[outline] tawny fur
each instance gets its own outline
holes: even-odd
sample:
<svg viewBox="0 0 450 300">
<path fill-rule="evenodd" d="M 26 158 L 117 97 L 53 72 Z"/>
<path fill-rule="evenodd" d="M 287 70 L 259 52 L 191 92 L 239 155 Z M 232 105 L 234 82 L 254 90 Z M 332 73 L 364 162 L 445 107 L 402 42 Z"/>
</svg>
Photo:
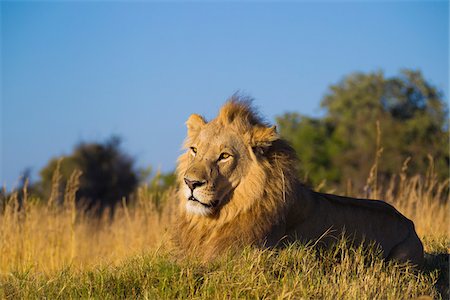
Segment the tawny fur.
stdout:
<svg viewBox="0 0 450 300">
<path fill-rule="evenodd" d="M 413 223 L 388 204 L 382 201 L 358 199 L 322 194 L 310 190 L 300 183 L 297 177 L 297 160 L 295 152 L 286 142 L 277 135 L 275 128 L 271 127 L 260 118 L 251 107 L 248 101 L 243 101 L 234 96 L 224 105 L 215 119 L 208 123 L 200 115 L 192 115 L 187 122 L 188 135 L 184 146 L 189 150 L 179 157 L 177 172 L 180 189 L 179 196 L 180 207 L 175 241 L 183 252 L 196 255 L 205 260 L 210 259 L 230 248 L 237 248 L 244 245 L 278 246 L 297 239 L 305 242 L 317 240 L 322 237 L 321 242 L 325 245 L 331 244 L 335 238 L 344 232 L 356 242 L 375 242 L 381 247 L 384 257 L 401 261 L 410 261 L 415 264 L 421 264 L 423 257 L 423 247 L 415 232 Z M 213 208 L 205 210 L 205 215 L 195 214 L 185 208 L 189 201 L 186 195 L 190 192 L 185 183 L 187 177 L 206 181 L 199 194 L 205 202 L 221 198 L 220 204 Z M 213 161 L 225 147 L 241 150 L 228 162 Z M 225 186 L 224 193 L 218 192 L 220 186 Z M 195 149 L 198 153 L 189 153 L 190 147 Z M 202 209 L 200 203 L 188 203 L 197 206 Z"/>
</svg>

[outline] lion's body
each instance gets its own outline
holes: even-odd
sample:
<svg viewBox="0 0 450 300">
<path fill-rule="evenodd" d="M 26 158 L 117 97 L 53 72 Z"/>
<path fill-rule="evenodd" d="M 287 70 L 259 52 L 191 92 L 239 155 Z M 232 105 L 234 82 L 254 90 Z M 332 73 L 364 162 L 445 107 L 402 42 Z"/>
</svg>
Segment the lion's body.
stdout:
<svg viewBox="0 0 450 300">
<path fill-rule="evenodd" d="M 199 115 L 193 115 L 188 121 L 188 137 L 185 144 L 192 149 L 193 153 L 186 153 L 180 156 L 177 172 L 180 184 L 179 199 L 181 201 L 176 240 L 180 248 L 200 256 L 204 259 L 212 258 L 227 249 L 244 245 L 277 246 L 296 240 L 307 242 L 319 239 L 326 245 L 330 244 L 334 238 L 344 233 L 356 243 L 367 242 L 375 242 L 381 247 L 384 257 L 401 261 L 410 261 L 415 264 L 421 264 L 423 257 L 423 247 L 415 232 L 413 223 L 388 204 L 382 201 L 357 199 L 317 193 L 305 187 L 297 178 L 297 160 L 294 150 L 283 140 L 278 137 L 273 127 L 269 127 L 258 118 L 246 102 L 231 100 L 224 106 L 216 119 L 207 124 Z"/>
<path fill-rule="evenodd" d="M 415 231 L 413 222 L 408 219 L 400 213 L 392 206 L 383 201 L 351 198 L 319 193 L 307 190 L 303 194 L 303 199 L 309 199 L 311 207 L 304 221 L 300 223 L 298 213 L 303 201 L 296 201 L 291 208 L 288 218 L 293 223 L 287 223 L 285 234 L 290 237 L 299 237 L 304 241 L 315 240 L 323 234 L 325 228 L 330 228 L 332 237 L 344 233 L 357 244 L 374 241 L 381 247 L 384 257 L 401 261 L 409 260 L 415 264 L 421 265 L 423 257 L 423 249 L 422 244 Z M 321 227 L 317 227 L 313 220 L 320 220 Z M 324 236 L 324 241 L 328 244 L 333 240 Z"/>
</svg>

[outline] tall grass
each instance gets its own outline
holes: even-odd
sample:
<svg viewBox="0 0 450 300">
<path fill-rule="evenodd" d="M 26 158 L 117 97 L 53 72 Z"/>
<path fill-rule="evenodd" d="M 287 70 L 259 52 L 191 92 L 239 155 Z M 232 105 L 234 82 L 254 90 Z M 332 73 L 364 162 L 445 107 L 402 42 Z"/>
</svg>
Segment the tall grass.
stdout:
<svg viewBox="0 0 450 300">
<path fill-rule="evenodd" d="M 432 159 L 427 174 L 407 177 L 407 159 L 402 170 L 385 186 L 380 186 L 372 173 L 368 180 L 365 195 L 360 195 L 347 191 L 352 196 L 384 199 L 413 221 L 429 255 L 425 271 L 418 273 L 407 266 L 383 263 L 374 253 L 359 249 L 350 250 L 343 242 L 329 251 L 319 252 L 309 246 L 298 245 L 279 251 L 248 249 L 238 256 L 226 256 L 206 266 L 193 260 L 178 261 L 171 256 L 169 230 L 175 214 L 177 203 L 174 190 L 170 190 L 161 195 L 154 195 L 147 186 L 140 187 L 133 203 L 126 205 L 125 200 L 115 211 L 113 218 L 92 219 L 76 210 L 75 195 L 78 185 L 79 173 L 74 173 L 67 185 L 62 203 L 58 203 L 59 177 L 55 173 L 52 196 L 46 202 L 28 195 L 26 185 L 20 196 L 15 192 L 0 204 L 0 297 L 21 298 L 80 298 L 182 298 L 290 298 L 295 299 L 304 298 L 398 299 L 429 295 L 437 299 L 448 294 L 448 256 L 450 252 L 449 221 L 449 181 L 439 182 L 434 174 Z"/>
<path fill-rule="evenodd" d="M 126 260 L 117 266 L 102 265 L 92 270 L 77 273 L 69 269 L 63 269 L 50 276 L 44 276 L 37 273 L 12 273 L 3 286 L 3 295 L 12 298 L 21 298 L 78 299 L 82 298 L 111 299 L 135 298 L 152 299 L 265 299 L 408 299 L 424 295 L 436 298 L 440 297 L 433 286 L 436 281 L 436 272 L 424 274 L 414 272 L 408 265 L 404 266 L 385 264 L 372 253 L 359 249 L 351 251 L 343 242 L 330 251 L 320 252 L 303 245 L 297 245 L 278 251 L 261 250 L 246 248 L 240 255 L 223 257 L 217 261 L 205 265 L 193 260 L 175 261 L 166 255 L 151 253 Z"/>
<path fill-rule="evenodd" d="M 74 173 L 66 188 L 63 205 L 53 200 L 57 198 L 53 192 L 49 200 L 44 202 L 39 199 L 28 197 L 25 186 L 21 202 L 16 192 L 5 202 L 0 218 L 0 272 L 36 270 L 48 273 L 69 266 L 78 269 L 100 264 L 115 264 L 127 257 L 152 250 L 166 240 L 168 228 L 174 215 L 174 191 L 172 190 L 159 197 L 164 201 L 164 206 L 156 208 L 153 194 L 149 194 L 147 186 L 140 187 L 137 194 L 137 201 L 131 205 L 126 205 L 124 201 L 116 209 L 112 220 L 108 211 L 99 219 L 93 218 L 77 210 L 75 203 L 75 194 L 77 190 L 79 173 Z M 54 188 L 59 183 L 54 182 Z"/>
</svg>

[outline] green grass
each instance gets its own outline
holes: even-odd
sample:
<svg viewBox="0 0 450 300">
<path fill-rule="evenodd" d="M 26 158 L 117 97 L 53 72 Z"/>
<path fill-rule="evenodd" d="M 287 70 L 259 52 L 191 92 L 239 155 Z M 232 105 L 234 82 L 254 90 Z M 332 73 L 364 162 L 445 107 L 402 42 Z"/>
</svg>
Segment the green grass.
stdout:
<svg viewBox="0 0 450 300">
<path fill-rule="evenodd" d="M 382 262 L 374 251 L 350 248 L 343 242 L 326 252 L 309 246 L 297 245 L 281 250 L 263 250 L 247 248 L 240 253 L 229 254 L 209 263 L 202 263 L 193 259 L 176 259 L 166 251 L 160 251 L 133 257 L 116 266 L 101 265 L 96 267 L 76 269 L 70 266 L 48 275 L 31 270 L 0 275 L 0 297 L 10 299 L 24 298 L 29 299 L 45 298 L 50 299 L 123 299 L 209 299 L 238 298 L 259 299 L 264 298 L 277 299 L 409 299 L 424 295 L 439 299 L 448 297 L 448 254 L 427 255 L 425 267 L 420 272 L 410 266 Z"/>
</svg>

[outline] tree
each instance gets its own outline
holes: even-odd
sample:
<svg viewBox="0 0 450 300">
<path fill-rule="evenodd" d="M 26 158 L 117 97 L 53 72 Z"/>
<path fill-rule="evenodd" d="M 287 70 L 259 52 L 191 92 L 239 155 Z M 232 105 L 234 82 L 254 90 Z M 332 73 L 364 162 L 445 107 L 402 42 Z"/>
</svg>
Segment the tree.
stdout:
<svg viewBox="0 0 450 300">
<path fill-rule="evenodd" d="M 337 84 L 331 86 L 320 104 L 326 111 L 325 117 L 316 119 L 286 114 L 278 118 L 281 134 L 287 138 L 298 152 L 302 163 L 300 167 L 304 173 L 309 173 L 310 179 L 314 184 L 326 179 L 342 186 L 349 178 L 359 187 L 363 186 L 368 175 L 377 150 L 377 136 L 376 123 L 379 122 L 381 133 L 381 145 L 384 149 L 378 170 L 382 178 L 387 178 L 399 171 L 403 162 L 407 157 L 411 157 L 410 171 L 425 173 L 428 163 L 428 155 L 433 156 L 437 173 L 442 178 L 448 177 L 449 150 L 448 131 L 448 110 L 442 94 L 424 79 L 420 71 L 402 70 L 398 76 L 387 79 L 381 71 L 367 74 L 359 73 L 351 74 Z"/>
<path fill-rule="evenodd" d="M 288 113 L 277 119 L 281 135 L 288 138 L 291 144 L 297 152 L 300 163 L 301 177 L 313 184 L 317 184 L 324 180 L 331 182 L 339 181 L 340 177 L 340 172 L 333 166 L 332 161 L 334 146 L 329 137 L 330 133 L 326 123 L 321 120 L 303 116 L 297 113 Z"/>
<path fill-rule="evenodd" d="M 138 176 L 134 168 L 134 161 L 120 149 L 120 139 L 116 137 L 112 137 L 103 144 L 97 143 L 81 143 L 76 146 L 72 154 L 61 158 L 55 158 L 50 161 L 47 166 L 42 169 L 40 173 L 41 180 L 37 184 L 40 188 L 41 194 L 44 198 L 48 199 L 55 184 L 55 171 L 59 168 L 60 193 L 61 195 L 72 173 L 78 169 L 81 173 L 79 188 L 76 194 L 76 199 L 79 206 L 96 213 L 100 213 L 107 207 L 113 211 L 115 205 L 123 199 L 128 197 L 136 189 L 138 182 Z"/>
</svg>

